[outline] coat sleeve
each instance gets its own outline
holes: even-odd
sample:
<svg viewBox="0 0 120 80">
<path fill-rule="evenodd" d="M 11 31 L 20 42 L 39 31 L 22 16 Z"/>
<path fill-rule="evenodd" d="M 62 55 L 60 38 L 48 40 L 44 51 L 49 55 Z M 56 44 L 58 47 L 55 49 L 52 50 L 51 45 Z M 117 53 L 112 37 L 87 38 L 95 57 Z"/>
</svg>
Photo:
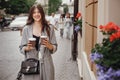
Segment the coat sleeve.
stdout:
<svg viewBox="0 0 120 80">
<path fill-rule="evenodd" d="M 57 48 L 57 44 L 55 32 L 53 26 L 50 26 L 50 42 L 53 46 L 55 48 L 51 51 L 49 52 L 53 53 L 56 52 Z"/>
<path fill-rule="evenodd" d="M 25 26 L 23 29 L 22 36 L 21 43 L 19 47 L 21 53 L 25 55 L 26 52 L 25 51 L 24 49 L 26 45 L 27 47 L 27 41 L 28 43 L 27 38 L 27 28 Z"/>
</svg>

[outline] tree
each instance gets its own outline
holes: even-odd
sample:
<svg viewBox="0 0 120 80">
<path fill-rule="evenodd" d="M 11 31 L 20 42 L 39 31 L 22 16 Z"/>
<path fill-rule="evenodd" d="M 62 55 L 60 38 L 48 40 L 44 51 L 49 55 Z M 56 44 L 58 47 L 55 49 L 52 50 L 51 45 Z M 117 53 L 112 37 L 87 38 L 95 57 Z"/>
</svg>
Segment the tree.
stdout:
<svg viewBox="0 0 120 80">
<path fill-rule="evenodd" d="M 36 0 L 27 0 L 27 4 L 29 7 L 29 8 L 34 4 Z"/>
<path fill-rule="evenodd" d="M 10 4 L 5 7 L 6 9 L 6 13 L 13 14 L 27 13 L 28 13 L 30 7 L 34 4 L 35 0 L 9 0 L 9 2 L 8 0 L 6 4 Z"/>
<path fill-rule="evenodd" d="M 49 0 L 48 5 L 48 14 L 51 14 L 53 11 L 55 13 L 58 9 L 62 2 L 61 0 Z"/>
<path fill-rule="evenodd" d="M 6 0 L 0 0 L 0 9 L 3 9 L 7 7 L 8 5 L 8 1 Z"/>
</svg>

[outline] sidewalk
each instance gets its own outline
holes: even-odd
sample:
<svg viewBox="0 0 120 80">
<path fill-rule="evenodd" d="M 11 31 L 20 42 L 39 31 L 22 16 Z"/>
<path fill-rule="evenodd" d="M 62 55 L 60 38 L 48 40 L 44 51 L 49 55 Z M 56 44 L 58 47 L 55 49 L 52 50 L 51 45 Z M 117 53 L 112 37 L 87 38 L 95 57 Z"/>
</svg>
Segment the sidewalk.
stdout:
<svg viewBox="0 0 120 80">
<path fill-rule="evenodd" d="M 20 54 L 19 50 L 18 46 L 19 48 L 20 40 L 21 40 L 20 33 L 19 31 L 7 31 L 5 32 L 1 32 L 0 35 L 1 36 L 0 41 L 1 46 L 0 47 L 0 80 L 15 80 L 18 70 L 19 72 L 21 61 L 22 61 L 24 56 L 21 54 Z M 63 39 L 59 37 L 59 33 L 60 32 L 56 31 L 57 40 L 58 44 L 58 49 L 56 53 L 52 55 L 55 68 L 55 80 L 80 80 L 79 76 L 77 62 L 75 61 L 73 61 L 69 58 L 71 58 L 71 53 L 70 53 L 71 51 L 70 40 L 68 40 L 64 38 Z"/>
<path fill-rule="evenodd" d="M 53 55 L 53 59 L 55 67 L 56 74 L 55 75 L 55 80 L 80 80 L 78 69 L 77 62 L 72 60 L 71 57 L 71 41 L 65 38 L 65 35 L 62 39 L 61 36 L 60 38 L 59 31 L 56 31 L 56 35 L 58 44 L 58 49 L 56 53 L 54 54 Z"/>
</svg>

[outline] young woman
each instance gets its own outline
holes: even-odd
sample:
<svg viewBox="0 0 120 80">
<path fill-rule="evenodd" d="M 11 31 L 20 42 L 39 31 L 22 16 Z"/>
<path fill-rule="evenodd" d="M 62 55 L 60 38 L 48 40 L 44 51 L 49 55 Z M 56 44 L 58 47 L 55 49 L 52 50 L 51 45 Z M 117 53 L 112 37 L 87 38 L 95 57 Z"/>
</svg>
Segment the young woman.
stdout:
<svg viewBox="0 0 120 80">
<path fill-rule="evenodd" d="M 48 24 L 45 18 L 45 14 L 42 7 L 40 6 L 42 5 L 36 4 L 32 6 L 30 10 L 26 26 L 23 29 L 22 38 L 20 48 L 20 52 L 25 55 L 25 59 L 32 58 L 40 59 L 38 57 L 39 50 L 40 52 L 43 57 L 43 61 L 42 65 L 40 69 L 40 74 L 27 75 L 23 75 L 22 78 L 22 80 L 54 80 L 54 67 L 51 55 L 53 53 L 57 50 L 57 44 L 55 35 L 53 27 L 49 25 Z M 30 42 L 29 44 L 29 38 L 36 38 L 36 44 L 34 49 L 33 46 Z M 43 35 L 47 36 L 47 39 L 42 40 L 42 43 L 41 40 L 40 36 Z"/>
</svg>

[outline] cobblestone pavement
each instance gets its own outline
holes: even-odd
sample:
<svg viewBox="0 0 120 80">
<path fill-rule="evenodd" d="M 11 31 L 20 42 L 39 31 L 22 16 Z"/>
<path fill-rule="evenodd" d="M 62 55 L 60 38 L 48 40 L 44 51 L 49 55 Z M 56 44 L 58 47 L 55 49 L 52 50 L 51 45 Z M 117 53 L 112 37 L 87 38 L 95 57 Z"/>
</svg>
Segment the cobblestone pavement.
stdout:
<svg viewBox="0 0 120 80">
<path fill-rule="evenodd" d="M 0 32 L 0 38 L 1 36 L 0 41 L 0 80 L 15 80 L 17 73 L 18 72 L 20 68 L 20 64 L 24 57 L 21 53 L 20 55 L 19 48 L 18 49 L 20 42 L 21 39 L 20 34 L 20 32 L 18 31 L 3 31 L 5 32 Z M 53 57 L 54 64 L 55 68 L 55 80 L 80 80 L 78 71 L 77 62 L 75 61 L 73 61 L 69 58 L 71 58 L 71 52 L 70 54 L 71 49 L 70 45 L 70 40 L 68 40 L 64 38 L 63 39 L 59 37 L 59 31 L 56 31 L 57 40 L 58 44 L 58 49 L 56 53 L 52 55 Z"/>
<path fill-rule="evenodd" d="M 0 32 L 0 80 L 15 80 L 18 70 L 19 72 L 20 67 L 20 63 L 23 59 L 23 55 L 21 53 L 20 55 L 19 49 L 20 39 L 21 39 L 19 31 L 4 31 Z"/>
<path fill-rule="evenodd" d="M 56 31 L 57 37 L 56 35 L 58 44 L 58 49 L 56 53 L 54 54 L 53 55 L 53 59 L 55 67 L 55 80 L 80 80 L 79 74 L 78 71 L 77 62 L 72 60 L 71 57 L 71 41 L 66 39 L 65 36 L 62 38 L 59 37 L 59 31 Z"/>
</svg>

